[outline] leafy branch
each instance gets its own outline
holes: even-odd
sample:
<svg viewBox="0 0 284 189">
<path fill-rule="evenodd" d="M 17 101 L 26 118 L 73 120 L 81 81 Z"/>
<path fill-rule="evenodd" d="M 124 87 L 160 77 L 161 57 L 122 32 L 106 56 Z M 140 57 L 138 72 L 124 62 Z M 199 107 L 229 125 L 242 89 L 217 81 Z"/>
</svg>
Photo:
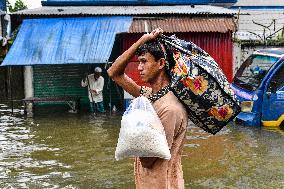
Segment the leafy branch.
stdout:
<svg viewBox="0 0 284 189">
<path fill-rule="evenodd" d="M 10 13 L 11 12 L 16 12 L 22 10 L 27 9 L 27 4 L 26 6 L 22 0 L 16 0 L 15 4 L 14 5 L 13 7 L 10 2 L 7 0 L 6 1 L 7 7 Z"/>
</svg>

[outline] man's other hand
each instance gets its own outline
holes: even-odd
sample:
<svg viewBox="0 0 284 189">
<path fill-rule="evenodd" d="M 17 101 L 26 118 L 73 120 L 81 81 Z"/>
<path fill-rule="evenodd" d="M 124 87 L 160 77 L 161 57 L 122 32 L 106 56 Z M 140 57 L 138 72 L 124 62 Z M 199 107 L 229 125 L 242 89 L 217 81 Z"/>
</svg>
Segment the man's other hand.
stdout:
<svg viewBox="0 0 284 189">
<path fill-rule="evenodd" d="M 96 95 L 97 95 L 97 91 L 95 90 L 91 90 L 92 93 Z"/>
</svg>

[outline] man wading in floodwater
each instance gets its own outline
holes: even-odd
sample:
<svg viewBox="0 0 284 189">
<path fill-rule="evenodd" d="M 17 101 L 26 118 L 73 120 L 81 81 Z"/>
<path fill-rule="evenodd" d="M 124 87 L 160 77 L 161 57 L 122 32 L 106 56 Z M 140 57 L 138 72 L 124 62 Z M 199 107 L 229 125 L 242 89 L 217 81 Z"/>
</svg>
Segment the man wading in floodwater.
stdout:
<svg viewBox="0 0 284 189">
<path fill-rule="evenodd" d="M 103 113 L 105 112 L 103 102 L 103 94 L 104 82 L 104 78 L 101 76 L 102 70 L 99 66 L 94 69 L 94 73 L 87 76 L 86 79 L 81 81 L 81 86 L 84 87 L 88 87 L 88 95 L 90 103 L 90 111 L 93 113 L 98 112 Z"/>
<path fill-rule="evenodd" d="M 186 129 L 188 121 L 186 109 L 179 101 L 175 95 L 169 89 L 170 78 L 169 77 L 166 70 L 167 66 L 171 67 L 166 60 L 166 53 L 164 48 L 156 39 L 163 31 L 159 28 L 153 31 L 149 34 L 145 34 L 126 51 L 120 56 L 116 60 L 111 67 L 107 71 L 110 77 L 126 91 L 135 97 L 143 95 L 151 99 L 155 96 L 161 97 L 159 99 L 153 102 L 153 106 L 159 117 L 164 127 L 168 144 L 171 152 L 171 159 L 167 160 L 155 157 L 141 157 L 135 158 L 134 167 L 135 183 L 137 189 L 184 189 L 184 184 L 181 160 L 181 156 L 183 145 L 185 139 Z M 129 60 L 136 54 L 138 55 L 139 64 L 138 68 L 142 80 L 150 84 L 150 88 L 138 85 L 124 73 Z"/>
</svg>

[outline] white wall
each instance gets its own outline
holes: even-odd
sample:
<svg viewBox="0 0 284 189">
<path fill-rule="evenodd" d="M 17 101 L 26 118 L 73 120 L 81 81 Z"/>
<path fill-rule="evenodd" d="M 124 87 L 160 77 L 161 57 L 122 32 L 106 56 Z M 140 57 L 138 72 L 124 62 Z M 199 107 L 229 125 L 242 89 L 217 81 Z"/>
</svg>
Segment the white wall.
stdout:
<svg viewBox="0 0 284 189">
<path fill-rule="evenodd" d="M 284 1 L 282 0 L 238 0 L 238 2 L 233 6 L 284 6 Z"/>
<path fill-rule="evenodd" d="M 277 38 L 277 35 L 281 35 L 282 29 L 284 26 L 284 0 L 240 0 L 233 6 L 236 8 L 240 7 L 240 12 L 239 19 L 237 24 L 238 28 L 236 35 L 237 38 L 241 40 L 262 40 L 256 35 L 260 35 L 263 39 L 265 33 L 266 37 L 274 33 L 279 30 L 280 30 L 273 38 Z M 254 7 L 262 7 L 261 9 L 257 9 Z M 241 7 L 243 6 L 250 6 L 248 7 Z M 257 25 L 259 24 L 263 25 L 263 26 Z M 264 26 L 268 27 L 269 28 L 262 27 Z"/>
<path fill-rule="evenodd" d="M 239 15 L 239 20 L 237 24 L 238 26 L 237 38 L 242 40 L 251 39 L 261 39 L 254 34 L 248 33 L 251 32 L 255 33 L 263 37 L 264 35 L 264 31 L 265 27 L 258 25 L 259 24 L 266 26 L 267 27 L 265 31 L 266 36 L 270 35 L 277 31 L 278 30 L 283 28 L 284 26 L 284 10 L 273 10 L 275 9 L 269 10 L 244 10 L 240 9 L 242 10 L 240 11 L 242 15 Z M 276 35 L 273 36 L 277 37 L 277 34 L 280 35 L 282 31 L 279 31 Z"/>
<path fill-rule="evenodd" d="M 240 66 L 241 62 L 241 48 L 240 44 L 236 43 L 234 43 L 233 46 L 233 76 L 235 75 L 237 70 Z"/>
</svg>

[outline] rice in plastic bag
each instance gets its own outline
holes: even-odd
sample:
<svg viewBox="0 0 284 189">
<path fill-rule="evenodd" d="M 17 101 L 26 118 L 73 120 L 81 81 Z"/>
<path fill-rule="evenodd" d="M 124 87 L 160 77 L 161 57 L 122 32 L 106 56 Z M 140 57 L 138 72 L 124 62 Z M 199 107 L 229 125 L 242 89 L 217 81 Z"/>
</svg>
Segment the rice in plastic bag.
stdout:
<svg viewBox="0 0 284 189">
<path fill-rule="evenodd" d="M 144 96 L 139 97 L 134 99 L 130 105 L 127 109 L 122 117 L 120 131 L 117 145 L 115 153 L 115 159 L 120 160 L 127 157 L 157 157 L 165 159 L 170 159 L 171 155 L 166 138 L 164 128 L 161 122 L 150 101 Z"/>
</svg>

